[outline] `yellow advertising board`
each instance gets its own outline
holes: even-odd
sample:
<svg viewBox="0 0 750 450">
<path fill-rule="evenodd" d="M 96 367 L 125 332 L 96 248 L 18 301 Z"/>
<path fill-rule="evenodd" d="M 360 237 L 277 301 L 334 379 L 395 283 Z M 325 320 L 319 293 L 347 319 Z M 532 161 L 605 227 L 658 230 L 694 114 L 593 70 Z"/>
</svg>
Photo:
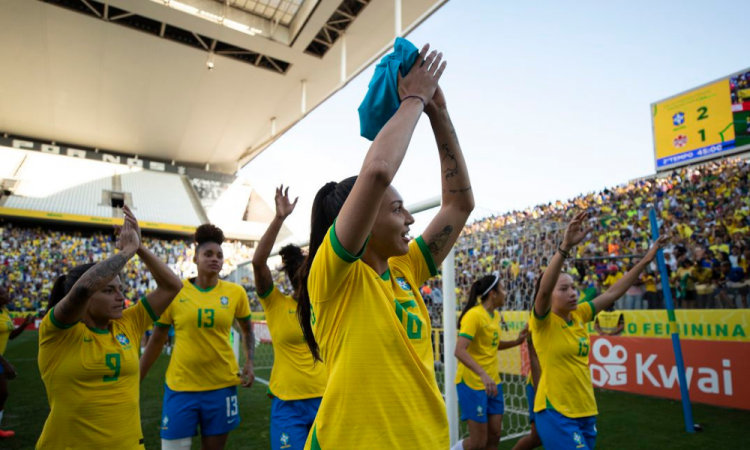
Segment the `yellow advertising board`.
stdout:
<svg viewBox="0 0 750 450">
<path fill-rule="evenodd" d="M 680 338 L 686 340 L 713 341 L 725 341 L 750 343 L 750 309 L 735 309 L 731 310 L 675 310 Z M 666 310 L 623 310 L 625 327 L 621 337 L 629 337 L 671 339 L 671 331 Z M 526 351 L 521 347 L 515 347 L 511 349 L 500 351 L 500 373 L 519 375 L 527 372 L 521 367 L 528 363 L 521 353 Z M 505 325 L 501 334 L 501 340 L 515 340 L 519 333 L 526 325 L 529 319 L 529 311 L 504 311 L 502 314 Z M 590 322 L 587 329 L 591 335 L 599 335 L 594 328 L 594 322 Z"/>
<path fill-rule="evenodd" d="M 63 213 L 50 212 L 20 209 L 14 208 L 0 207 L 0 216 L 7 216 L 36 219 L 82 223 L 105 225 L 121 225 L 124 219 L 118 218 L 89 216 Z M 195 227 L 180 225 L 159 223 L 144 221 L 139 221 L 139 224 L 142 229 L 168 231 L 186 233 L 195 233 Z"/>
</svg>

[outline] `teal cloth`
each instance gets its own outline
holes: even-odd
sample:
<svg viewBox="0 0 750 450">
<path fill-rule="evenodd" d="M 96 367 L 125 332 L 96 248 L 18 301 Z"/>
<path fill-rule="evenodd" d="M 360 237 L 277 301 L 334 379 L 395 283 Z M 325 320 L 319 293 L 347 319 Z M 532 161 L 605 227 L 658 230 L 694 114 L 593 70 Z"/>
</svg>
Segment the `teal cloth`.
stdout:
<svg viewBox="0 0 750 450">
<path fill-rule="evenodd" d="M 402 78 L 406 76 L 419 55 L 419 50 L 409 41 L 400 37 L 396 39 L 393 52 L 383 57 L 376 66 L 374 75 L 368 86 L 368 92 L 358 109 L 360 121 L 361 135 L 372 142 L 380 131 L 400 107 L 401 102 L 398 92 L 398 71 L 400 70 Z"/>
</svg>

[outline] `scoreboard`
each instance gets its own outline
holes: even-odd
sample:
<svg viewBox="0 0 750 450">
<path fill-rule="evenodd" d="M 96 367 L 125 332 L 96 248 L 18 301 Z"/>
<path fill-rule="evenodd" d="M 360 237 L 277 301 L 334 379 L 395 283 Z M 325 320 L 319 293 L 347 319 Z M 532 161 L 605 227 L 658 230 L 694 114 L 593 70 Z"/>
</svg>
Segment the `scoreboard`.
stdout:
<svg viewBox="0 0 750 450">
<path fill-rule="evenodd" d="M 750 69 L 730 76 L 658 102 L 651 105 L 656 170 L 661 171 L 750 149 Z"/>
</svg>

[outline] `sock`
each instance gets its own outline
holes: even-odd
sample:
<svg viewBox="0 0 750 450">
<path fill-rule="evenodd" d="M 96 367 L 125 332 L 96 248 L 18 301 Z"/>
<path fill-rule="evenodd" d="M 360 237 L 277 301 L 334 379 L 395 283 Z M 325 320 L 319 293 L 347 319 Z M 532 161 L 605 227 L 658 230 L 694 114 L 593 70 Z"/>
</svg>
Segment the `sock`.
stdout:
<svg viewBox="0 0 750 450">
<path fill-rule="evenodd" d="M 458 441 L 454 447 L 450 450 L 464 450 L 463 445 L 463 440 L 459 441 Z"/>
<path fill-rule="evenodd" d="M 0 426 L 2 423 L 2 421 L 4 410 L 0 410 Z"/>
</svg>

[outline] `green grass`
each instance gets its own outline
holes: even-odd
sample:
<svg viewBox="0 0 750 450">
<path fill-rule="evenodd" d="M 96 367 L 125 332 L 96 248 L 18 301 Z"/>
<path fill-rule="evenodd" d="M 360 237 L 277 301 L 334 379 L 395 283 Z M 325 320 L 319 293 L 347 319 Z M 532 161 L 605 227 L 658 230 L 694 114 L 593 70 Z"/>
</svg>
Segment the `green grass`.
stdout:
<svg viewBox="0 0 750 450">
<path fill-rule="evenodd" d="M 704 432 L 690 435 L 684 432 L 680 402 L 599 390 L 596 394 L 600 412 L 598 423 L 599 437 L 597 449 L 687 450 L 696 449 L 750 449 L 750 439 L 744 427 L 750 423 L 750 411 L 741 411 L 694 404 L 694 417 L 704 428 Z M 2 428 L 16 430 L 16 438 L 0 441 L 2 450 L 32 450 L 48 415 L 46 393 L 37 368 L 37 332 L 27 332 L 19 338 L 11 342 L 5 355 L 14 365 L 20 376 L 9 383 L 10 397 L 6 405 Z M 257 382 L 251 389 L 240 389 L 240 406 L 243 424 L 230 435 L 227 450 L 242 449 L 269 449 L 269 428 L 270 400 L 266 395 L 266 386 Z M 164 375 L 168 362 L 168 356 L 161 356 L 142 386 L 141 399 L 142 424 L 147 449 L 160 449 L 158 433 L 161 411 Z M 257 376 L 266 379 L 271 375 L 268 369 L 257 370 Z M 501 442 L 500 449 L 511 449 L 516 440 Z M 192 449 L 200 449 L 197 438 Z"/>
</svg>

